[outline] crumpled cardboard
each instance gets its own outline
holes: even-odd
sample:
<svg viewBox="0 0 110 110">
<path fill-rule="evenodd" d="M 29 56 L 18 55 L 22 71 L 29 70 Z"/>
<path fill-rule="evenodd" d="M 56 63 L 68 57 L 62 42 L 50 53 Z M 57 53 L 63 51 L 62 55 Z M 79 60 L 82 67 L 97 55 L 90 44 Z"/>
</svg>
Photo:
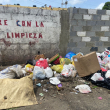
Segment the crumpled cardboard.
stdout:
<svg viewBox="0 0 110 110">
<path fill-rule="evenodd" d="M 96 72 L 101 69 L 96 55 L 96 52 L 92 52 L 92 53 L 82 56 L 76 56 L 78 55 L 74 56 L 73 55 L 73 59 L 75 66 L 75 67 L 77 71 L 79 76 L 82 77 L 90 75 Z"/>
<path fill-rule="evenodd" d="M 32 75 L 28 76 L 27 76 L 20 79 L 0 79 L 0 109 L 6 109 L 15 107 L 24 106 L 38 104 L 36 98 L 36 96 L 35 96 L 33 88 Z"/>
<path fill-rule="evenodd" d="M 45 58 L 44 54 L 39 54 L 41 55 L 36 55 L 34 60 L 39 60 L 41 58 L 45 59 Z"/>
</svg>

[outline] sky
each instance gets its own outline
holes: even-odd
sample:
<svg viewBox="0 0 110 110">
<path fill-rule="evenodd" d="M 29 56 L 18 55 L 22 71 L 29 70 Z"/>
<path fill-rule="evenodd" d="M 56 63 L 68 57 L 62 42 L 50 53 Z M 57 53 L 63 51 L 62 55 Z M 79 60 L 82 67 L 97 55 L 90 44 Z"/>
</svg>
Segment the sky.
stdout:
<svg viewBox="0 0 110 110">
<path fill-rule="evenodd" d="M 53 7 L 62 7 L 61 5 L 62 1 L 64 2 L 67 0 L 5 0 L 0 0 L 0 2 L 2 5 L 11 4 L 9 5 L 20 4 L 22 6 L 28 6 L 32 7 L 34 5 L 38 6 L 36 7 L 41 7 L 45 5 L 46 3 L 48 7 L 49 6 L 51 5 Z M 102 8 L 107 1 L 108 3 L 108 0 L 68 0 L 66 1 L 68 1 L 67 7 L 74 7 L 79 8 L 94 9 L 102 9 Z M 63 5 L 63 9 L 64 7 L 65 9 L 65 5 Z"/>
</svg>

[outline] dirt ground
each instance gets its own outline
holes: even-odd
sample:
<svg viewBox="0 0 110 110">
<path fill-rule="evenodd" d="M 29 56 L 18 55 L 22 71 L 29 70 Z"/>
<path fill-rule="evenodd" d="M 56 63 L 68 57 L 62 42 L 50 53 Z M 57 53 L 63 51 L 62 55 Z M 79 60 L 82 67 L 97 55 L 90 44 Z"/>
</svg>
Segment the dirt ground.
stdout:
<svg viewBox="0 0 110 110">
<path fill-rule="evenodd" d="M 35 85 L 34 84 L 34 89 L 38 103 L 37 105 L 28 106 L 24 107 L 20 107 L 12 109 L 7 109 L 10 110 L 109 110 L 110 104 L 109 99 L 110 101 L 110 90 L 100 87 L 98 87 L 92 84 L 88 81 L 84 81 L 82 78 L 78 78 L 79 77 L 75 78 L 66 78 L 61 80 L 62 85 L 64 90 L 58 91 L 55 85 L 50 84 L 48 79 L 42 81 L 40 80 L 37 81 L 37 83 L 41 83 L 41 85 L 43 86 L 39 87 Z M 91 88 L 92 92 L 87 94 L 78 93 L 80 92 L 74 90 L 75 86 L 79 85 L 80 84 L 89 84 L 89 85 Z M 1 70 L 6 67 L 0 67 L 0 71 Z M 43 91 L 43 89 L 49 90 L 47 92 Z M 39 93 L 41 93 L 45 96 L 40 96 Z M 99 100 L 98 97 L 102 97 L 102 100 Z"/>
<path fill-rule="evenodd" d="M 98 87 L 94 85 L 92 85 L 89 81 L 89 84 L 92 90 L 92 93 L 84 94 L 79 93 L 78 91 L 74 91 L 75 86 L 79 84 L 84 84 L 84 83 L 81 78 L 75 78 L 73 79 L 69 79 L 63 80 L 62 84 L 64 89 L 65 90 L 59 91 L 57 90 L 56 86 L 51 85 L 48 80 L 42 81 L 44 82 L 39 81 L 36 83 L 41 83 L 42 85 L 42 87 L 40 87 L 34 86 L 35 90 L 36 98 L 37 96 L 38 105 L 29 106 L 25 107 L 16 108 L 16 110 L 109 110 L 110 104 L 109 99 L 110 101 L 110 90 L 108 90 L 104 88 Z M 43 89 L 44 88 L 48 90 L 48 92 L 44 92 Z M 43 97 L 39 95 L 39 93 L 43 93 L 44 95 Z M 102 97 L 102 100 L 99 100 L 98 97 Z M 86 80 L 85 83 L 88 83 Z"/>
</svg>

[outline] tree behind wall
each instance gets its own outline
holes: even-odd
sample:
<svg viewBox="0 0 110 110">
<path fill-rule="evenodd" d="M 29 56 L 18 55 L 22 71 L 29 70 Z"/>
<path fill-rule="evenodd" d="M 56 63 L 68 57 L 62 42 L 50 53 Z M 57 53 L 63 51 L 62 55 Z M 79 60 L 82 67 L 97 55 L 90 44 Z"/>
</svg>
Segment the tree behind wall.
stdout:
<svg viewBox="0 0 110 110">
<path fill-rule="evenodd" d="M 102 9 L 105 10 L 110 10 L 110 2 L 106 2 Z"/>
</svg>

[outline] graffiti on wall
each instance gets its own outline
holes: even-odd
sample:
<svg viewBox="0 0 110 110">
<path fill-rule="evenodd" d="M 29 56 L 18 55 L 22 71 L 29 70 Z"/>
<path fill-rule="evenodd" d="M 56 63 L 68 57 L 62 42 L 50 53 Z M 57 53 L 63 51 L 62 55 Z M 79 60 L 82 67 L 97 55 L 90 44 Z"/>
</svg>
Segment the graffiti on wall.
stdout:
<svg viewBox="0 0 110 110">
<path fill-rule="evenodd" d="M 11 33 L 9 32 L 6 33 L 6 38 L 9 38 L 7 39 L 12 38 L 30 38 L 34 39 L 34 41 L 30 41 L 29 43 L 30 47 L 32 45 L 36 45 L 34 44 L 38 43 L 38 39 L 41 38 L 43 38 L 42 33 L 20 33 L 14 32 L 16 33 L 12 32 Z M 31 27 L 31 23 L 32 25 L 31 21 L 23 21 L 17 20 L 16 22 L 16 26 L 23 27 Z M 7 46 L 10 46 L 12 44 L 8 41 L 6 41 L 3 37 L 1 40 L 0 38 L 0 42 L 5 42 L 3 43 Z M 35 27 L 44 27 L 43 21 L 42 23 L 41 21 L 39 25 L 37 21 L 35 21 Z M 3 20 L 2 22 L 0 19 L 0 25 L 3 25 L 8 26 L 7 20 Z"/>
</svg>

